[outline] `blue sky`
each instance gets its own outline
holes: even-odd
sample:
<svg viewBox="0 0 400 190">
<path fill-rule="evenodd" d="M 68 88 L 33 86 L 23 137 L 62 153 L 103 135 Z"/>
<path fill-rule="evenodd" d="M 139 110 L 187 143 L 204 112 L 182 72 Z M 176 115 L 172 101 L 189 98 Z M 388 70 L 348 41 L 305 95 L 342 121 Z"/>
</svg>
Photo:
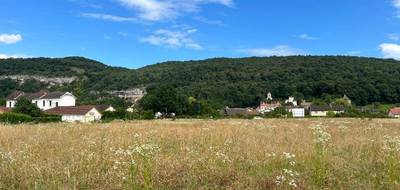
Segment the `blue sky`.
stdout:
<svg viewBox="0 0 400 190">
<path fill-rule="evenodd" d="M 304 0 L 300 1 L 286 0 L 120 0 L 0 0 L 0 58 L 15 57 L 51 57 L 82 56 L 101 61 L 109 65 L 136 68 L 159 62 L 174 60 L 193 60 L 217 57 L 233 57 L 285 55 L 350 55 L 380 57 L 400 59 L 400 0 Z"/>
</svg>

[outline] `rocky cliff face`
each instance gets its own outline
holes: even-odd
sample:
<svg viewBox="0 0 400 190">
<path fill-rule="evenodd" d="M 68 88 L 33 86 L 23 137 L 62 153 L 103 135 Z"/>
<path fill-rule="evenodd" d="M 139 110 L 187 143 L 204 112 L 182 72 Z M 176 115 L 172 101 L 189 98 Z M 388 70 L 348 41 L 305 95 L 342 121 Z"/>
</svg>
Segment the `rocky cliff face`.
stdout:
<svg viewBox="0 0 400 190">
<path fill-rule="evenodd" d="M 61 85 L 66 84 L 70 84 L 76 80 L 78 80 L 78 77 L 49 77 L 33 75 L 11 75 L 7 76 L 0 76 L 0 80 L 9 79 L 17 81 L 20 83 L 23 83 L 28 80 L 35 80 L 44 83 L 48 84 L 50 86 Z"/>
</svg>

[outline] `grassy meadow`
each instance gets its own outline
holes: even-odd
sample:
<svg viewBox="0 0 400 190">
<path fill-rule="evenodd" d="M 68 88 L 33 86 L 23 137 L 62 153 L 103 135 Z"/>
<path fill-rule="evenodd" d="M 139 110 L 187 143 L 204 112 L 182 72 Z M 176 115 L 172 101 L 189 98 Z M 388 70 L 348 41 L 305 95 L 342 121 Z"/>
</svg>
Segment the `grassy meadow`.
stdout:
<svg viewBox="0 0 400 190">
<path fill-rule="evenodd" d="M 338 119 L 301 119 L 233 120 L 189 120 L 116 122 L 100 124 L 64 124 L 10 125 L 0 124 L 0 189 L 400 189 L 400 120 Z"/>
</svg>

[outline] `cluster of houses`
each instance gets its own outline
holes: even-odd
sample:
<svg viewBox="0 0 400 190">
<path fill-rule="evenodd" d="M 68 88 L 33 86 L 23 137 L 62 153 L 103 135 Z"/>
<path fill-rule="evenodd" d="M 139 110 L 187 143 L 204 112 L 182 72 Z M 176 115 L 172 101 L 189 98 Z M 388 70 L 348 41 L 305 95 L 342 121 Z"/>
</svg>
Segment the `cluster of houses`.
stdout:
<svg viewBox="0 0 400 190">
<path fill-rule="evenodd" d="M 330 113 L 335 114 L 345 113 L 345 106 L 327 105 L 313 105 L 309 102 L 304 101 L 299 104 L 294 97 L 290 97 L 286 100 L 285 100 L 283 105 L 280 101 L 273 99 L 271 92 L 269 92 L 266 99 L 260 103 L 259 107 L 253 108 L 226 108 L 221 112 L 223 115 L 230 116 L 244 115 L 251 116 L 266 114 L 272 112 L 278 108 L 282 108 L 291 113 L 294 118 L 302 118 L 308 115 L 315 117 L 327 117 Z M 351 104 L 351 100 L 344 94 L 343 100 L 350 104 Z"/>
<path fill-rule="evenodd" d="M 116 111 L 112 106 L 102 105 L 84 105 L 76 106 L 76 98 L 72 93 L 66 92 L 52 92 L 42 91 L 35 93 L 28 93 L 17 91 L 6 97 L 6 106 L 4 107 L 0 106 L 0 114 L 11 111 L 15 106 L 19 99 L 24 98 L 29 100 L 44 112 L 48 114 L 61 116 L 62 121 L 69 122 L 91 122 L 101 120 L 102 114 L 107 111 L 112 112 Z M 290 97 L 281 104 L 281 102 L 274 99 L 269 91 L 266 99 L 260 103 L 258 107 L 254 108 L 230 108 L 226 107 L 225 109 L 221 110 L 221 114 L 227 116 L 255 116 L 269 113 L 274 111 L 279 108 L 285 109 L 287 112 L 291 113 L 294 118 L 302 118 L 308 115 L 312 117 L 326 117 L 331 115 L 329 114 L 339 114 L 345 112 L 345 106 L 326 105 L 312 105 L 311 103 L 304 101 L 299 104 L 294 97 Z M 400 118 L 400 108 L 394 108 L 389 111 L 389 117 L 396 118 Z M 341 99 L 350 105 L 351 101 L 346 95 Z M 161 118 L 161 113 L 157 113 L 155 118 Z M 128 108 L 127 112 L 133 112 L 134 108 Z"/>
<path fill-rule="evenodd" d="M 91 122 L 101 120 L 102 113 L 106 111 L 116 111 L 112 106 L 98 105 L 88 105 L 76 106 L 76 97 L 72 93 L 66 92 L 52 92 L 42 91 L 35 93 L 28 93 L 17 91 L 9 95 L 6 99 L 6 107 L 0 107 L 0 114 L 11 111 L 15 106 L 19 99 L 24 98 L 29 100 L 39 108 L 43 111 L 48 114 L 61 116 L 62 121 L 69 122 Z"/>
</svg>

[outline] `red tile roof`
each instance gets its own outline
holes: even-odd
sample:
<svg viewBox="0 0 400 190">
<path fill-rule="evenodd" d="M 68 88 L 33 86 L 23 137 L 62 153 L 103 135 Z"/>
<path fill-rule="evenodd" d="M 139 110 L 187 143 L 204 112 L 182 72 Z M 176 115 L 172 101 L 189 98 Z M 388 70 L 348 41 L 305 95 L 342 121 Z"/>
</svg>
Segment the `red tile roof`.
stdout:
<svg viewBox="0 0 400 190">
<path fill-rule="evenodd" d="M 87 106 L 77 106 L 59 107 L 53 108 L 45 111 L 45 113 L 49 114 L 58 115 L 85 115 L 91 110 L 94 108 L 95 108 L 95 106 L 91 106 L 85 105 Z"/>
<path fill-rule="evenodd" d="M 400 115 L 400 108 L 394 108 L 390 110 L 390 113 L 394 115 Z"/>
</svg>

